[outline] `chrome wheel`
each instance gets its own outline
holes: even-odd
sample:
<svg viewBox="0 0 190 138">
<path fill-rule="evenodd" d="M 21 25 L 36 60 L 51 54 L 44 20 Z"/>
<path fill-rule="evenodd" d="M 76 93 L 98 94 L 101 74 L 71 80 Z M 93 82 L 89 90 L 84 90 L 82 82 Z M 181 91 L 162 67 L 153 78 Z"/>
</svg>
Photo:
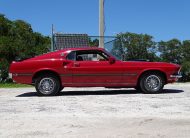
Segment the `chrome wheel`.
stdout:
<svg viewBox="0 0 190 138">
<path fill-rule="evenodd" d="M 144 85 L 145 83 L 145 88 L 150 91 L 158 91 L 162 86 L 162 82 L 160 78 L 158 76 L 154 75 L 152 75 L 148 76 L 145 80 L 145 82 Z"/>
<path fill-rule="evenodd" d="M 151 72 L 143 74 L 140 80 L 139 85 L 143 93 L 148 94 L 156 94 L 161 92 L 162 91 L 165 84 L 165 79 L 163 74 L 156 72 Z"/>
<path fill-rule="evenodd" d="M 53 96 L 58 95 L 61 85 L 61 82 L 58 77 L 53 74 L 44 74 L 42 75 L 37 78 L 36 78 L 35 82 L 35 86 L 37 93 L 38 96 Z"/>
<path fill-rule="evenodd" d="M 45 95 L 50 94 L 54 91 L 55 85 L 55 83 L 53 79 L 49 78 L 45 78 L 41 79 L 41 80 L 38 86 L 39 91 Z"/>
</svg>

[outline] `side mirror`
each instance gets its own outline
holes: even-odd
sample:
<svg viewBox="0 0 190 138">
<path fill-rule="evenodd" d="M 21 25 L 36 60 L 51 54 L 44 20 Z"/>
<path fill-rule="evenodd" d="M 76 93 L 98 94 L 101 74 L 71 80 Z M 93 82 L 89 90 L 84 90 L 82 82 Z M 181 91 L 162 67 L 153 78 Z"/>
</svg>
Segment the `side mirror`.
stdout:
<svg viewBox="0 0 190 138">
<path fill-rule="evenodd" d="M 111 57 L 109 59 L 109 63 L 112 64 L 114 64 L 116 62 L 115 58 Z"/>
</svg>

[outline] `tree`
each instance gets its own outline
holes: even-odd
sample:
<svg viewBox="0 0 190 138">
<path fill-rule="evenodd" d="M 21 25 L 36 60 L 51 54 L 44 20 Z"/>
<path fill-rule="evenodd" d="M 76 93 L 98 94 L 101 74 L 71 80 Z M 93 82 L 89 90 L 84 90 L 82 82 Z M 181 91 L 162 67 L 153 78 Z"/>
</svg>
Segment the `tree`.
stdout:
<svg viewBox="0 0 190 138">
<path fill-rule="evenodd" d="M 28 23 L 24 21 L 20 20 L 12 21 L 6 18 L 4 15 L 0 14 L 0 62 L 1 77 L 4 76 L 8 76 L 8 67 L 11 62 L 17 58 L 26 58 L 45 53 L 50 50 L 50 38 L 42 35 L 39 33 L 33 31 L 31 25 Z"/>
<path fill-rule="evenodd" d="M 190 81 L 190 61 L 183 61 L 182 66 L 182 71 L 181 69 L 182 76 L 183 76 L 180 80 L 185 82 Z"/>
<path fill-rule="evenodd" d="M 171 39 L 173 40 L 165 41 L 167 42 L 162 41 L 158 43 L 159 47 L 158 45 L 159 48 L 160 56 L 162 60 L 163 61 L 175 63 L 180 64 L 181 62 L 182 57 L 180 56 L 182 56 L 181 53 L 182 55 L 181 51 L 182 53 L 181 48 L 182 44 L 181 43 L 178 39 Z"/>
<path fill-rule="evenodd" d="M 117 37 L 121 40 L 121 44 L 125 50 L 126 56 L 126 60 L 140 59 L 144 59 L 155 60 L 157 59 L 156 54 L 156 44 L 153 40 L 153 37 L 149 35 L 145 34 L 138 34 L 132 33 L 126 32 L 128 33 L 120 33 Z"/>
<path fill-rule="evenodd" d="M 186 60 L 190 60 L 190 40 L 186 40 L 182 42 L 181 50 L 180 50 L 182 57 L 182 59 L 188 61 Z"/>
<path fill-rule="evenodd" d="M 99 40 L 97 39 L 91 40 L 93 39 L 89 38 L 89 45 L 93 47 L 98 47 L 99 45 Z"/>
<path fill-rule="evenodd" d="M 185 81 L 190 81 L 190 40 L 186 40 L 182 42 L 182 46 L 179 48 L 182 50 L 180 50 L 182 57 L 181 62 L 182 68 L 181 73 L 182 71 L 182 76 L 183 76 L 181 80 L 187 82 Z"/>
<path fill-rule="evenodd" d="M 6 81 L 6 80 L 8 76 L 8 70 L 9 64 L 7 60 L 5 59 L 0 59 L 0 82 L 2 82 Z"/>
<path fill-rule="evenodd" d="M 1 14 L 0 15 L 0 36 L 8 36 L 9 35 L 9 31 L 12 26 L 12 22 L 5 17 L 5 15 Z"/>
</svg>

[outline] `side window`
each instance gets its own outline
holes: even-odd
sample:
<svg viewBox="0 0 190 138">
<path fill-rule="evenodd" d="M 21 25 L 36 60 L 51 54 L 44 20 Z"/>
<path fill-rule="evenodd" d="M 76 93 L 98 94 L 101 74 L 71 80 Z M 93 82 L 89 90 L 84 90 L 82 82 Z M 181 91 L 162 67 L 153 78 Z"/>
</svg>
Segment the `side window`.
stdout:
<svg viewBox="0 0 190 138">
<path fill-rule="evenodd" d="M 76 56 L 76 61 L 107 61 L 109 57 L 108 56 L 108 55 L 100 51 L 94 50 L 91 50 L 87 51 L 77 51 Z"/>
<path fill-rule="evenodd" d="M 72 60 L 75 61 L 76 59 L 76 52 L 74 51 L 68 54 L 66 59 L 68 60 Z"/>
<path fill-rule="evenodd" d="M 107 55 L 107 54 L 103 52 L 99 52 L 98 54 L 100 55 L 100 62 L 101 60 L 104 61 L 108 61 L 109 57 L 109 55 Z"/>
</svg>

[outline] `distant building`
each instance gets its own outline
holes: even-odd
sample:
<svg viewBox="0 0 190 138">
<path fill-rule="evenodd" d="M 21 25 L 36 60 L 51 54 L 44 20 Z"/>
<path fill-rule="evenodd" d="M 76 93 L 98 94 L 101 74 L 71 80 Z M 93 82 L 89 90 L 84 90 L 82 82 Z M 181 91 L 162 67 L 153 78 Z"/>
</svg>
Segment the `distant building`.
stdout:
<svg viewBox="0 0 190 138">
<path fill-rule="evenodd" d="M 57 33 L 53 35 L 53 42 L 54 50 L 58 50 L 66 48 L 72 48 L 85 47 L 89 46 L 89 38 L 87 34 L 61 34 Z"/>
</svg>

